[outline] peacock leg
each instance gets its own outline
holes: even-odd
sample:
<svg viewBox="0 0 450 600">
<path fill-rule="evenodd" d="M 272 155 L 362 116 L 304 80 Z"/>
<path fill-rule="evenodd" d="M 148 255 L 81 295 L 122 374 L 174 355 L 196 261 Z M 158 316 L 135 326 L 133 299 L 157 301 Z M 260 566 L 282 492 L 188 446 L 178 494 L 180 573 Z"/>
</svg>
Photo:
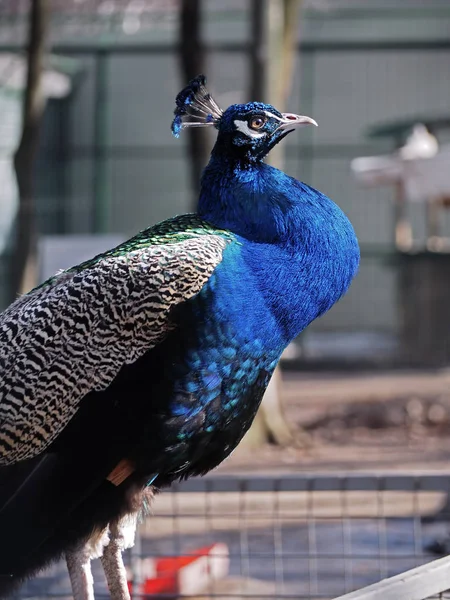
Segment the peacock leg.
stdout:
<svg viewBox="0 0 450 600">
<path fill-rule="evenodd" d="M 94 583 L 91 568 L 91 560 L 100 556 L 103 552 L 104 547 L 109 543 L 109 533 L 107 528 L 105 530 L 96 534 L 86 543 L 78 549 L 70 551 L 66 553 L 66 561 L 72 588 L 74 600 L 95 600 L 94 593 Z"/>
<path fill-rule="evenodd" d="M 111 600 L 130 600 L 130 595 L 128 587 L 126 572 L 122 555 L 123 550 L 132 547 L 134 544 L 137 522 L 137 512 L 125 516 L 117 522 L 110 524 L 110 540 L 108 544 L 104 549 L 101 560 L 110 592 Z"/>
<path fill-rule="evenodd" d="M 85 546 L 79 550 L 66 553 L 66 561 L 70 579 L 74 600 L 95 600 L 94 595 L 93 578 L 91 568 L 91 558 L 88 548 Z"/>
</svg>

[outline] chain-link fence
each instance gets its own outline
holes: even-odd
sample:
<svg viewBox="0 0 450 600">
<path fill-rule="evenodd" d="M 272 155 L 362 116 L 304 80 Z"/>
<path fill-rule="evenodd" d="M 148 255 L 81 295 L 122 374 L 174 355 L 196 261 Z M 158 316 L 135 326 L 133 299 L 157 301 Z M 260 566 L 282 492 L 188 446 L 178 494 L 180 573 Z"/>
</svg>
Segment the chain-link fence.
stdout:
<svg viewBox="0 0 450 600">
<path fill-rule="evenodd" d="M 141 526 L 135 548 L 127 553 L 126 558 L 135 597 L 182 598 L 278 599 L 317 600 L 331 599 L 425 564 L 446 553 L 447 521 L 450 515 L 445 513 L 447 496 L 450 491 L 450 478 L 446 475 L 398 475 L 334 475 L 314 476 L 302 475 L 249 477 L 219 476 L 196 479 L 177 485 L 157 496 L 150 515 Z M 39 598 L 71 596 L 64 563 L 24 586 L 20 598 Z M 421 595 L 399 595 L 394 597 L 423 600 L 437 591 L 444 592 L 450 569 L 440 569 L 442 587 L 437 589 L 438 571 L 422 570 L 416 576 Z M 96 565 L 97 598 L 107 594 L 100 566 Z M 356 595 L 354 600 L 387 600 L 393 596 L 382 596 L 375 586 L 376 595 Z"/>
</svg>

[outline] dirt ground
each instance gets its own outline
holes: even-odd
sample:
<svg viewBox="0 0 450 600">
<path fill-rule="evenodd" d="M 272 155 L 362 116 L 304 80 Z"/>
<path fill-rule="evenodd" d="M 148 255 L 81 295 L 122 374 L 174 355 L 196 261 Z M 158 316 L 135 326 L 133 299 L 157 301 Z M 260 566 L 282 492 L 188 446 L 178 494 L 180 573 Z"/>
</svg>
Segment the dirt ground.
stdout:
<svg viewBox="0 0 450 600">
<path fill-rule="evenodd" d="M 286 472 L 351 471 L 450 471 L 450 369 L 445 370 L 362 373 L 285 373 L 283 377 L 283 402 L 287 420 L 297 433 L 299 442 L 295 448 L 284 448 L 268 445 L 256 451 L 242 444 L 220 468 L 222 472 L 260 470 L 266 473 L 282 471 Z"/>
</svg>

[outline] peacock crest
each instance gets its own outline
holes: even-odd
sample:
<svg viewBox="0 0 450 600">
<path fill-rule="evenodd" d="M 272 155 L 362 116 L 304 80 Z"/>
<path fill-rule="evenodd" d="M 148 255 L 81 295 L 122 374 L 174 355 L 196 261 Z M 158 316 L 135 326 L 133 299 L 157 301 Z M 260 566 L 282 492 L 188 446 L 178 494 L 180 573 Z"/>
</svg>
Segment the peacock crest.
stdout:
<svg viewBox="0 0 450 600">
<path fill-rule="evenodd" d="M 200 75 L 190 81 L 188 85 L 177 95 L 176 100 L 175 118 L 172 123 L 172 132 L 175 137 L 179 137 L 180 132 L 183 128 L 192 127 L 204 127 L 218 124 L 222 116 L 223 112 L 205 87 L 206 79 L 204 75 Z"/>
</svg>

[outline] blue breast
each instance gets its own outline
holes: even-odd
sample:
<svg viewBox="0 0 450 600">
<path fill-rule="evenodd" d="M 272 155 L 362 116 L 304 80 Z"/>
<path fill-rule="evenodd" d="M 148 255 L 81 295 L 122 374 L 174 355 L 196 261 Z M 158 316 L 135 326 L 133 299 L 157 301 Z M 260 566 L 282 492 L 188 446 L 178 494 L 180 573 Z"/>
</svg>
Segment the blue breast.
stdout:
<svg viewBox="0 0 450 600">
<path fill-rule="evenodd" d="M 260 329 L 265 348 L 276 348 L 280 351 L 313 320 L 328 310 L 347 290 L 359 264 L 359 247 L 352 225 L 339 207 L 322 193 L 263 163 L 241 170 L 229 166 L 230 172 L 221 160 L 218 164 L 213 158 L 205 172 L 199 210 L 201 216 L 216 226 L 233 231 L 236 235 L 237 244 L 227 249 L 222 262 L 216 270 L 218 302 L 228 307 L 228 317 L 238 329 L 252 335 L 255 329 Z"/>
<path fill-rule="evenodd" d="M 258 293 L 256 280 L 246 266 L 241 247 L 236 245 L 225 252 L 223 261 L 202 290 L 196 297 L 185 304 L 180 314 L 180 329 L 179 338 L 184 341 L 172 363 L 172 371 L 169 375 L 176 383 L 171 403 L 171 413 L 181 419 L 176 427 L 178 439 L 189 437 L 199 432 L 209 432 L 226 427 L 228 423 L 246 413 L 253 414 L 256 409 L 250 391 L 262 376 L 268 380 L 276 365 L 283 348 L 277 332 L 276 322 L 262 296 Z M 244 317 L 251 311 L 254 316 L 246 323 Z M 259 323 L 256 315 L 260 316 Z"/>
<path fill-rule="evenodd" d="M 173 371 L 170 375 L 176 382 L 169 409 L 176 423 L 177 439 L 204 439 L 204 435 L 230 430 L 230 446 L 237 444 L 237 432 L 249 425 L 261 398 L 260 389 L 265 386 L 285 347 L 314 319 L 330 308 L 347 289 L 358 266 L 359 252 L 353 228 L 341 210 L 323 194 L 266 165 L 259 165 L 259 174 L 247 171 L 232 174 L 233 186 L 223 180 L 227 169 L 213 167 L 210 179 L 207 183 L 208 195 L 202 194 L 199 214 L 214 225 L 235 232 L 235 241 L 225 249 L 222 261 L 200 293 L 184 305 L 180 320 L 182 348 L 173 361 Z"/>
</svg>

